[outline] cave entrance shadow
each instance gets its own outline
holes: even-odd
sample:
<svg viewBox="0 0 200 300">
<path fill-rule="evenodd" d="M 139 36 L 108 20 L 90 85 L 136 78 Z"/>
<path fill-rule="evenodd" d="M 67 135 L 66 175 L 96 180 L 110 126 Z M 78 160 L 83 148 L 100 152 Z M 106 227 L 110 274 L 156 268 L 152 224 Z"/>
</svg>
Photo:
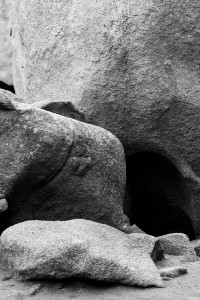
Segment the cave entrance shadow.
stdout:
<svg viewBox="0 0 200 300">
<path fill-rule="evenodd" d="M 13 85 L 9 85 L 4 82 L 0 81 L 0 89 L 8 90 L 9 91 L 15 94 L 15 90 Z"/>
<path fill-rule="evenodd" d="M 135 224 L 145 232 L 151 235 L 158 236 L 170 233 L 181 232 L 187 234 L 191 240 L 195 238 L 193 227 L 190 219 L 191 215 L 191 210 L 190 195 L 183 177 L 176 167 L 172 164 L 170 160 L 164 156 L 153 152 L 140 152 L 126 157 L 127 176 L 126 195 L 124 201 L 124 212 L 129 218 L 131 225 Z"/>
</svg>

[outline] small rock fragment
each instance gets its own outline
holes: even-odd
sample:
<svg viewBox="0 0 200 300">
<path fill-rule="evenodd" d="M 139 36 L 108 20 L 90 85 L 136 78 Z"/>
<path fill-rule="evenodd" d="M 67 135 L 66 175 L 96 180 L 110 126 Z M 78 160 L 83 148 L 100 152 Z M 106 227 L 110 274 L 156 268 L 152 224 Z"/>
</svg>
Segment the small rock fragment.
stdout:
<svg viewBox="0 0 200 300">
<path fill-rule="evenodd" d="M 4 198 L 2 199 L 0 199 L 0 214 L 1 214 L 8 210 L 8 204 L 6 199 Z"/>
<path fill-rule="evenodd" d="M 165 281 L 170 281 L 172 279 L 169 277 L 163 277 L 161 278 Z"/>
<path fill-rule="evenodd" d="M 159 241 L 161 246 L 163 249 L 165 254 L 175 255 L 180 256 L 184 256 L 184 261 L 195 261 L 198 259 L 193 247 L 191 245 L 189 239 L 186 234 L 180 233 L 172 233 L 174 234 L 169 234 L 158 237 L 158 241 Z"/>
<path fill-rule="evenodd" d="M 162 278 L 166 280 L 166 278 L 173 278 L 177 277 L 181 275 L 187 274 L 187 268 L 181 267 L 168 267 L 170 268 L 166 268 L 160 269 L 160 274 Z"/>
<path fill-rule="evenodd" d="M 43 286 L 40 282 L 39 284 L 35 284 L 34 286 L 30 288 L 28 295 L 31 296 L 37 295 L 39 293 Z"/>
</svg>

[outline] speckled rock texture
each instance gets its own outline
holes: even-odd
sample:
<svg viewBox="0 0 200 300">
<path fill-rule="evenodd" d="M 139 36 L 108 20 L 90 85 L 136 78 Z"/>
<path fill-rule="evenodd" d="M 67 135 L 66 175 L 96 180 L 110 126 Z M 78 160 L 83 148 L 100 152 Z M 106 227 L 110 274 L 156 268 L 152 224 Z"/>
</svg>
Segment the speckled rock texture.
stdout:
<svg viewBox="0 0 200 300">
<path fill-rule="evenodd" d="M 15 56 L 14 63 L 14 81 L 17 94 L 28 102 L 33 103 L 48 98 L 54 101 L 71 101 L 79 108 L 84 110 L 87 122 L 106 128 L 117 136 L 125 148 L 126 154 L 142 151 L 154 151 L 162 154 L 169 158 L 182 174 L 191 194 L 191 207 L 185 208 L 193 223 L 197 236 L 200 232 L 200 134 L 200 78 L 199 74 L 200 54 L 200 2 L 196 0 L 171 1 L 153 0 L 113 1 L 109 0 L 91 1 L 63 1 L 15 0 L 12 13 L 12 36 Z"/>
<path fill-rule="evenodd" d="M 84 220 L 77 219 L 63 222 L 28 221 L 13 226 L 4 231 L 1 237 L 1 243 L 4 251 L 6 263 L 12 274 L 22 279 L 61 278 L 77 277 L 114 282 L 118 282 L 129 285 L 148 286 L 163 286 L 159 272 L 148 254 L 133 243 L 131 238 L 127 234 L 123 233 L 116 229 L 106 225 Z"/>
<path fill-rule="evenodd" d="M 128 236 L 132 239 L 132 243 L 135 244 L 135 247 L 142 247 L 145 251 L 146 252 L 150 255 L 152 252 L 154 248 L 155 244 L 157 240 L 155 237 L 144 233 L 132 233 Z"/>
<path fill-rule="evenodd" d="M 9 15 L 11 7 L 11 5 L 13 1 L 11 0 L 0 0 L 0 81 L 4 82 L 10 85 L 13 83 L 12 68 L 12 48 L 10 36 L 11 33 L 9 25 Z"/>
<path fill-rule="evenodd" d="M 165 260 L 163 248 L 161 247 L 160 243 L 156 237 L 144 233 L 134 232 L 134 230 L 133 231 L 133 233 L 129 234 L 129 236 L 132 240 L 132 244 L 136 246 L 134 247 L 141 247 L 143 250 L 144 251 L 149 254 L 154 262 L 162 261 L 164 258 Z M 131 228 L 134 229 L 133 227 Z"/>
<path fill-rule="evenodd" d="M 25 104 L 13 94 L 0 89 L 0 199 L 6 199 L 8 203 L 8 210 L 1 218 L 0 225 L 6 227 L 13 224 L 32 219 L 41 220 L 67 220 L 77 218 L 84 218 L 108 224 L 126 232 L 132 231 L 127 218 L 122 211 L 122 205 L 125 187 L 125 163 L 123 147 L 117 138 L 102 128 L 84 123 L 71 118 L 64 117 L 48 111 Z M 70 106 L 70 115 L 74 106 Z"/>
<path fill-rule="evenodd" d="M 196 240 L 191 241 L 191 245 L 194 249 L 198 257 L 199 255 L 200 257 L 200 239 L 196 239 Z"/>
<path fill-rule="evenodd" d="M 188 237 L 185 234 L 181 233 L 172 233 L 174 234 L 169 234 L 161 236 L 158 238 L 157 239 L 159 242 L 165 254 L 175 255 L 179 256 L 183 256 L 183 261 L 194 261 L 198 260 L 196 253 L 190 242 Z"/>
</svg>

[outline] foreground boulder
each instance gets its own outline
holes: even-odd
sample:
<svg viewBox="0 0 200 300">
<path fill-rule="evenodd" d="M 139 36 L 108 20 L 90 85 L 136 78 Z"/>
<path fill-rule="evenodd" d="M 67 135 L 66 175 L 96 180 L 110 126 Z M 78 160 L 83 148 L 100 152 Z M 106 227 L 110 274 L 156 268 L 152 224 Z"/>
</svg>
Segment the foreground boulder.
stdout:
<svg viewBox="0 0 200 300">
<path fill-rule="evenodd" d="M 10 272 L 14 275 L 22 279 L 61 278 L 80 277 L 90 279 L 101 280 L 111 282 L 119 282 L 123 284 L 144 286 L 162 286 L 162 280 L 156 267 L 148 254 L 141 246 L 137 246 L 132 242 L 132 238 L 116 229 L 106 225 L 85 220 L 78 219 L 64 222 L 28 221 L 15 225 L 5 230 L 1 236 L 2 249 L 3 257 Z"/>
<path fill-rule="evenodd" d="M 128 220 L 122 212 L 122 207 L 125 185 L 125 165 L 123 147 L 117 138 L 107 131 L 101 128 L 83 123 L 73 119 L 64 117 L 45 110 L 27 105 L 7 91 L 0 90 L 0 198 L 5 207 L 1 210 L 0 229 L 27 220 L 35 219 L 40 220 L 67 220 L 77 218 L 83 218 L 105 223 L 127 232 L 131 231 Z M 73 107 L 69 105 L 70 113 Z"/>
<path fill-rule="evenodd" d="M 196 234 L 200 234 L 200 178 L 200 102 L 199 68 L 200 60 L 199 30 L 200 24 L 200 4 L 198 0 L 151 1 L 147 0 L 119 1 L 104 0 L 96 1 L 73 1 L 69 2 L 49 0 L 48 5 L 43 1 L 39 3 L 34 0 L 14 0 L 12 19 L 13 41 L 15 57 L 14 62 L 14 80 L 17 94 L 31 103 L 49 98 L 53 101 L 71 101 L 85 111 L 87 121 L 107 129 L 116 135 L 122 143 L 127 154 L 143 151 L 159 153 L 168 158 L 183 175 L 183 185 L 188 184 L 189 192 L 183 191 L 184 195 L 190 195 L 187 200 L 173 199 L 173 203 L 179 204 L 192 220 Z"/>
</svg>

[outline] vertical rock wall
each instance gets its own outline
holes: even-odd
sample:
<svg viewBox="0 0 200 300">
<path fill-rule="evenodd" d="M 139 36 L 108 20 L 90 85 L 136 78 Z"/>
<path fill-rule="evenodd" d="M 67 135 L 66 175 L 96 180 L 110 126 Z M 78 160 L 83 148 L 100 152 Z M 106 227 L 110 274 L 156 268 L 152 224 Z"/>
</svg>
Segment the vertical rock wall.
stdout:
<svg viewBox="0 0 200 300">
<path fill-rule="evenodd" d="M 7 84 L 12 85 L 13 81 L 12 70 L 12 49 L 10 37 L 11 31 L 10 33 L 9 22 L 9 15 L 11 7 L 12 0 L 0 0 L 0 81 L 7 83 Z"/>
</svg>

